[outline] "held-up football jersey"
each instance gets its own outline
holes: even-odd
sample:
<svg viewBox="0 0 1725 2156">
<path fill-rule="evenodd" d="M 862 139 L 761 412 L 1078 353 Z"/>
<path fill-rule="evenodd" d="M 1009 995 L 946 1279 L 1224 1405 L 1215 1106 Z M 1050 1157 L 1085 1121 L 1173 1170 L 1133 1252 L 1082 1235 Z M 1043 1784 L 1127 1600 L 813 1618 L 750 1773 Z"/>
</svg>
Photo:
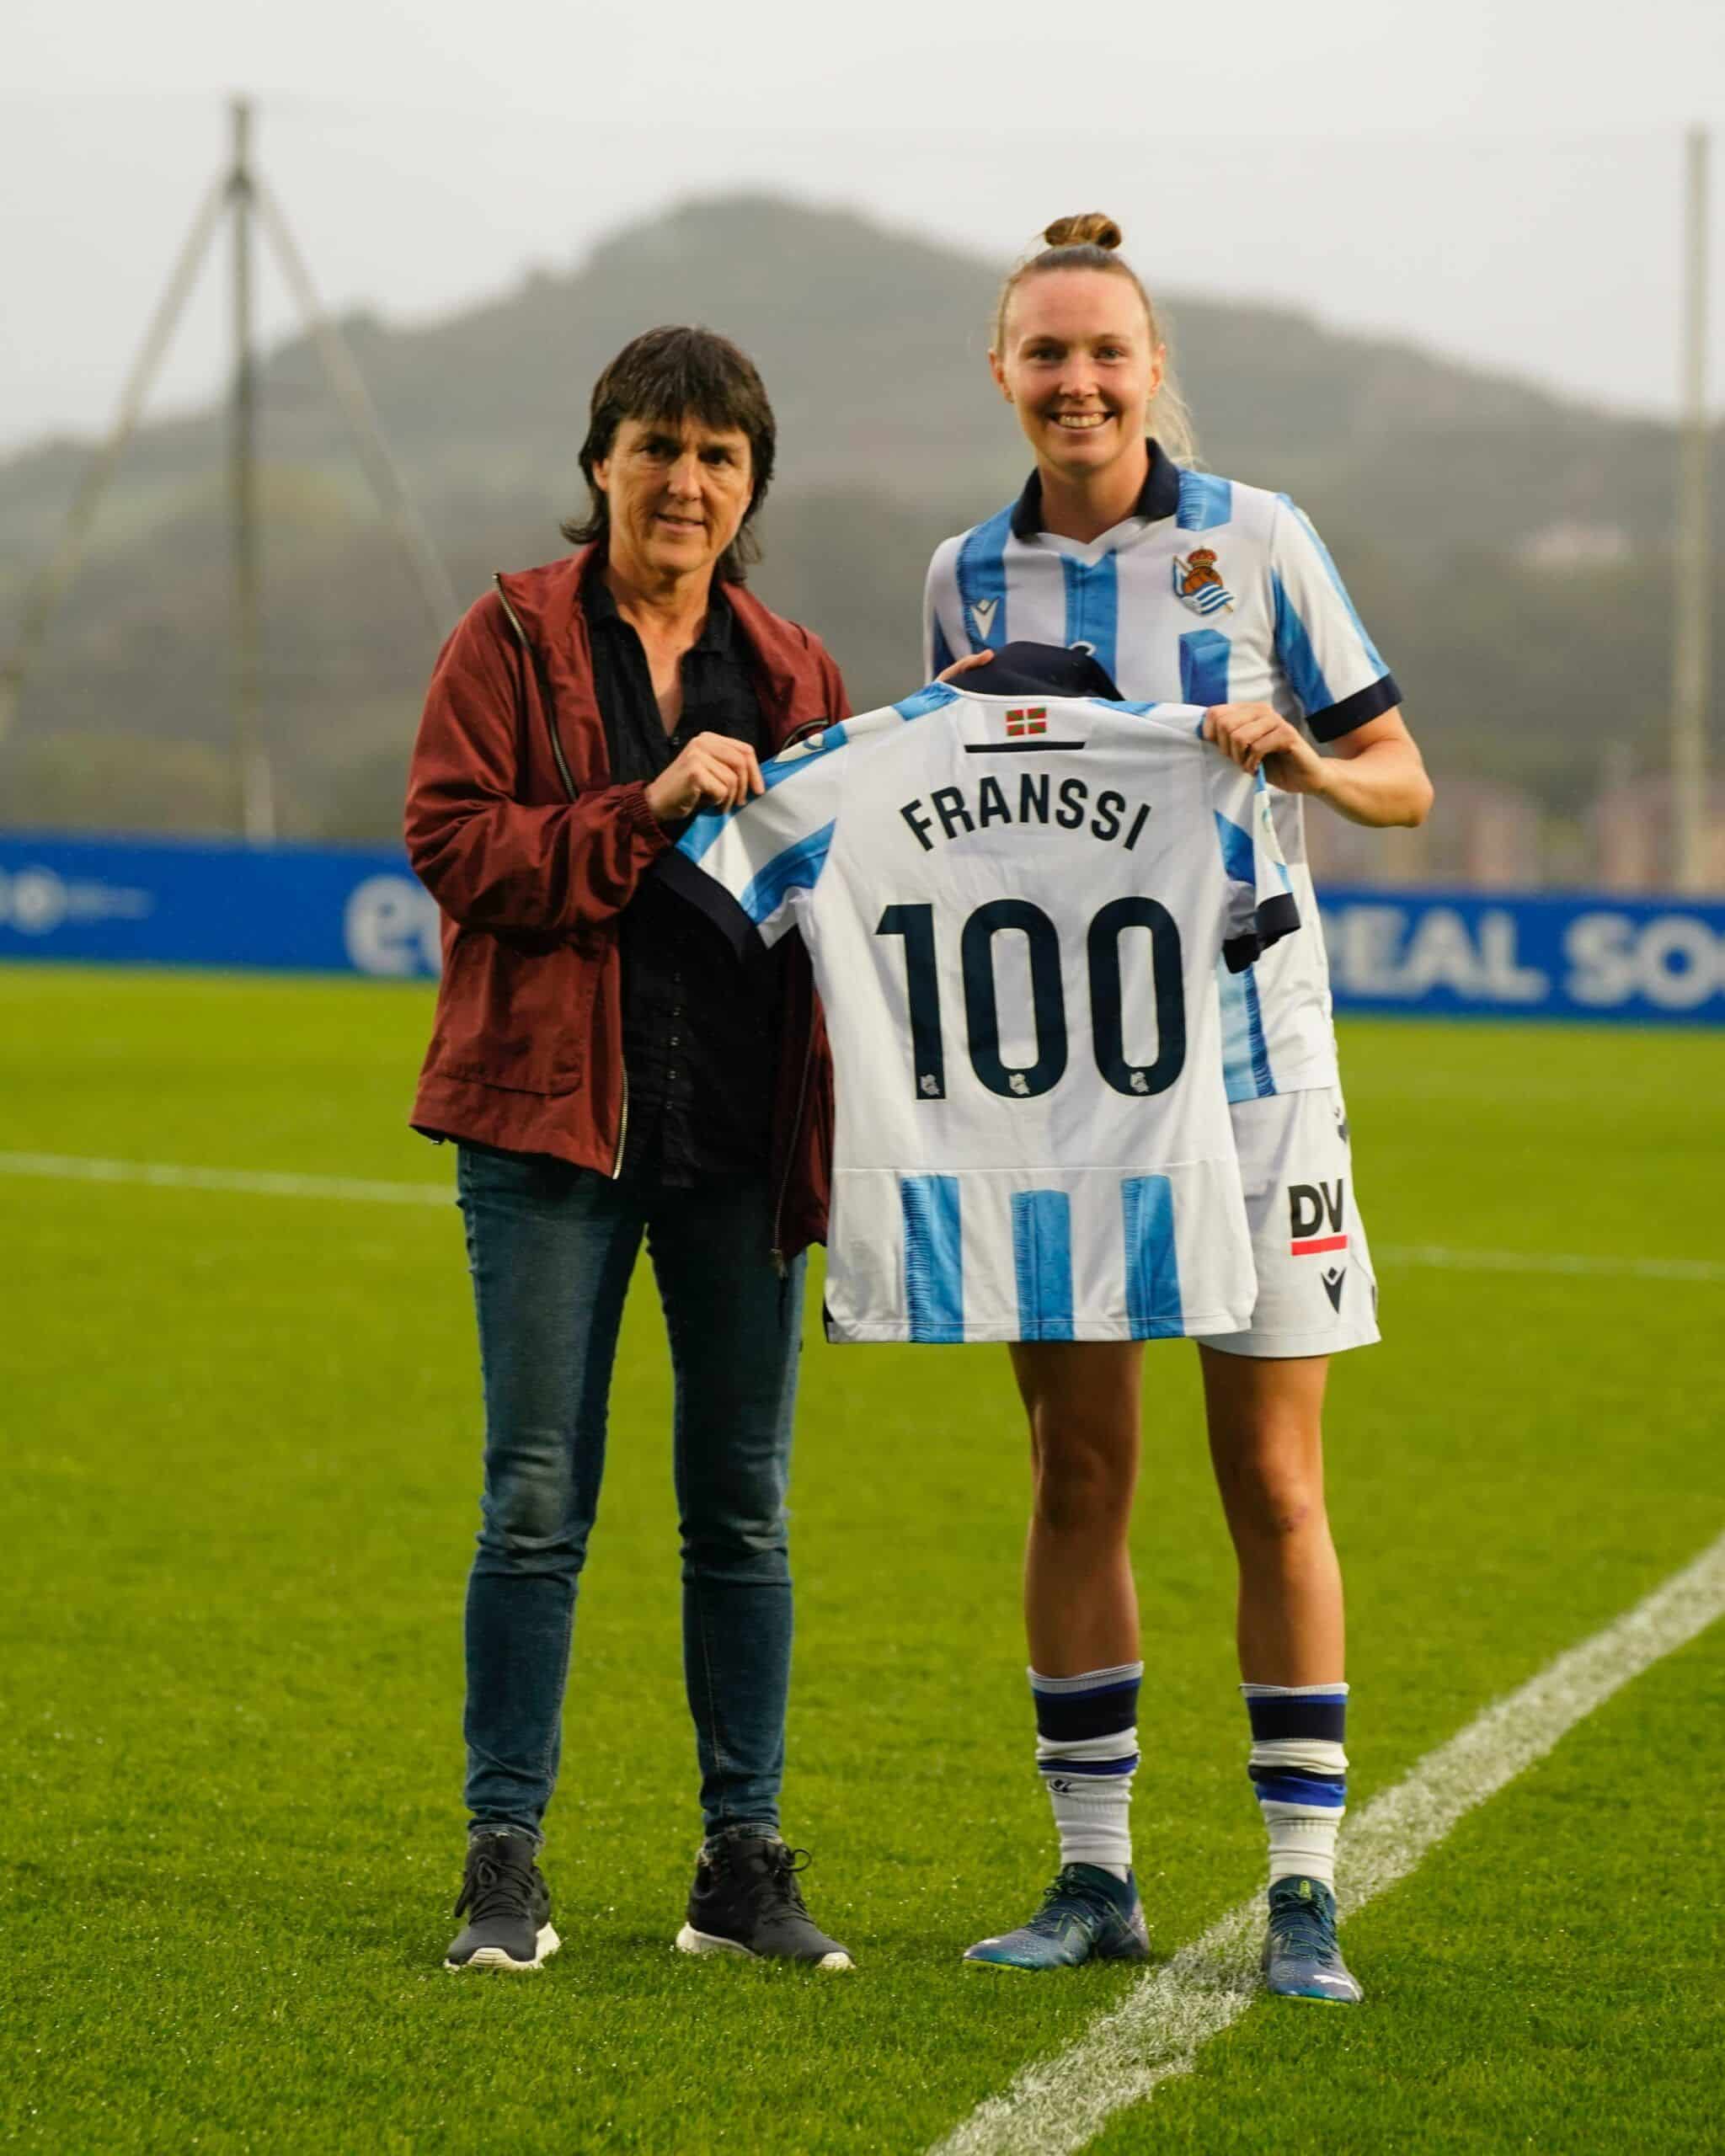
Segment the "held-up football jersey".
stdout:
<svg viewBox="0 0 1725 2156">
<path fill-rule="evenodd" d="M 660 870 L 745 945 L 800 927 L 814 966 L 835 1056 L 837 1107 L 827 1295 L 828 1335 L 838 1341 L 951 1342 L 1146 1338 L 1239 1331 L 1248 1323 L 1257 1288 L 1221 1066 L 1215 969 L 1223 949 L 1241 967 L 1299 922 L 1263 787 L 1199 738 L 1199 712 L 1081 700 L 967 696 L 938 683 L 899 705 L 836 725 L 762 769 L 767 791 L 738 810 L 697 817 Z"/>
<path fill-rule="evenodd" d="M 1305 515 L 1285 497 L 1177 466 L 1153 443 L 1150 471 L 1134 514 L 1087 545 L 1042 530 L 1035 476 L 1017 502 L 936 550 L 927 579 L 924 662 L 932 678 L 959 654 L 1022 639 L 1064 645 L 1086 643 L 1128 697 L 1211 704 L 1266 702 L 1322 742 L 1338 739 L 1400 703 L 1400 691 L 1359 621 L 1328 553 Z M 1327 969 L 1306 857 L 1300 798 L 1273 792 L 1274 814 L 1306 929 L 1247 974 L 1220 977 L 1229 1098 L 1237 1102 L 1338 1082 Z"/>
</svg>

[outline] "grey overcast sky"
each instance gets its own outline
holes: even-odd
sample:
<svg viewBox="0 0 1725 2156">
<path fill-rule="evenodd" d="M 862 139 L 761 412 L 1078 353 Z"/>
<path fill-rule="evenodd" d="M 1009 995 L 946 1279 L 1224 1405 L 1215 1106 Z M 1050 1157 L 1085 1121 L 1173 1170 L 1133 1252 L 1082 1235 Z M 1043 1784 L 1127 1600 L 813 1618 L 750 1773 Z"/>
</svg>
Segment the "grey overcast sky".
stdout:
<svg viewBox="0 0 1725 2156">
<path fill-rule="evenodd" d="M 761 185 L 842 205 L 1006 257 L 1055 213 L 1100 206 L 1124 222 L 1130 255 L 1153 287 L 1292 301 L 1342 326 L 1386 331 L 1616 405 L 1669 412 L 1676 398 L 1680 132 L 1697 121 L 1715 129 L 1713 350 L 1725 340 L 1725 7 L 1717 0 L 1582 1 L 1225 0 L 1078 9 L 1007 0 L 873 0 L 853 8 L 684 0 L 600 9 L 558 0 L 296 0 L 293 8 L 246 8 L 228 1 L 10 0 L 0 94 L 0 448 L 104 423 L 199 196 L 223 156 L 228 93 L 259 99 L 259 152 L 329 302 L 412 322 L 511 286 L 529 264 L 569 267 L 613 226 L 696 193 Z M 158 413 L 210 394 L 222 376 L 222 290 L 208 271 L 152 406 Z M 260 309 L 266 334 L 290 323 L 285 294 L 266 276 Z"/>
</svg>

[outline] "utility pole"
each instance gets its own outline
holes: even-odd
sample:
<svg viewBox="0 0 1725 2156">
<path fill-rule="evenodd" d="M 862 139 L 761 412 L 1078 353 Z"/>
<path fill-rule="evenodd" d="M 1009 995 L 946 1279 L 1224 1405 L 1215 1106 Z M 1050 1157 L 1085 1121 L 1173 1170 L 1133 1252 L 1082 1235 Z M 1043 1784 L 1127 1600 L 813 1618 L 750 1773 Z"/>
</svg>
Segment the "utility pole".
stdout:
<svg viewBox="0 0 1725 2156">
<path fill-rule="evenodd" d="M 1711 450 L 1706 381 L 1708 135 L 1697 126 L 1688 132 L 1685 153 L 1685 301 L 1681 376 L 1682 406 L 1676 531 L 1675 610 L 1670 751 L 1674 876 L 1680 890 L 1699 892 L 1708 881 L 1707 718 L 1710 670 L 1712 565 L 1708 489 Z"/>
<path fill-rule="evenodd" d="M 230 104 L 231 162 L 209 188 L 147 328 L 108 436 L 87 466 L 56 544 L 39 568 L 26 594 L 12 648 L 0 660 L 0 738 L 6 734 L 52 619 L 84 559 L 99 503 L 138 424 L 147 398 L 223 216 L 232 221 L 231 313 L 234 367 L 228 406 L 227 483 L 232 572 L 232 593 L 234 794 L 238 828 L 250 842 L 268 843 L 277 831 L 272 776 L 260 727 L 259 560 L 257 487 L 258 378 L 254 300 L 254 240 L 259 231 L 275 250 L 384 517 L 417 587 L 433 638 L 441 643 L 459 611 L 459 602 L 433 542 L 390 452 L 362 376 L 337 324 L 325 313 L 283 211 L 252 163 L 251 101 L 236 98 Z"/>
<path fill-rule="evenodd" d="M 232 159 L 227 185 L 232 229 L 232 315 L 234 355 L 228 452 L 234 632 L 233 678 L 233 742 L 239 827 L 249 843 L 269 843 L 276 835 L 271 775 L 259 724 L 259 601 L 256 456 L 256 381 L 251 243 L 254 189 L 250 163 L 251 108 L 248 100 L 237 98 L 231 105 Z"/>
</svg>

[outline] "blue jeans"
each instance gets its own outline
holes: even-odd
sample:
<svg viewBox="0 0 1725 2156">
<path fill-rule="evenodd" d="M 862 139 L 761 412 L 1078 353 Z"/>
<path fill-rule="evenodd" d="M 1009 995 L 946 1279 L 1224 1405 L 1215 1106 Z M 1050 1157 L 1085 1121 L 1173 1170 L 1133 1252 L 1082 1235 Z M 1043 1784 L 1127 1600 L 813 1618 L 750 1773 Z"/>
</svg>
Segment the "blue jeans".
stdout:
<svg viewBox="0 0 1725 2156">
<path fill-rule="evenodd" d="M 478 1310 L 486 1427 L 482 1525 L 466 1601 L 467 1802 L 474 1828 L 510 1827 L 537 1833 L 556 1780 L 574 1608 L 602 1478 L 609 1388 L 626 1290 L 644 1233 L 666 1321 L 675 1378 L 674 1473 L 681 1533 L 684 1663 L 708 1831 L 742 1821 L 777 1823 L 792 1631 L 785 1502 L 801 1324 L 803 1261 L 781 1278 L 770 1257 L 772 1201 L 765 1177 L 719 1179 L 689 1190 L 616 1181 L 553 1161 L 461 1147 L 457 1179 Z"/>
</svg>

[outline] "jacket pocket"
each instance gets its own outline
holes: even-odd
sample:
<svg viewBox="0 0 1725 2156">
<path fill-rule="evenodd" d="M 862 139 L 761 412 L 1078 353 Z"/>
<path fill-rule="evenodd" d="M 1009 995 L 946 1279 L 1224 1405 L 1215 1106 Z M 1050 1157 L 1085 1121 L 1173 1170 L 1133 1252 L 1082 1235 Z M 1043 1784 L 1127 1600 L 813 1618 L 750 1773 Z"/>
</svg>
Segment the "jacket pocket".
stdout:
<svg viewBox="0 0 1725 2156">
<path fill-rule="evenodd" d="M 595 960 L 566 943 L 534 953 L 520 950 L 483 931 L 468 931 L 457 937 L 447 958 L 441 988 L 430 1066 L 448 1076 L 530 1093 L 562 1093 L 583 1085 L 590 1060 L 590 1036 L 599 969 Z"/>
</svg>

